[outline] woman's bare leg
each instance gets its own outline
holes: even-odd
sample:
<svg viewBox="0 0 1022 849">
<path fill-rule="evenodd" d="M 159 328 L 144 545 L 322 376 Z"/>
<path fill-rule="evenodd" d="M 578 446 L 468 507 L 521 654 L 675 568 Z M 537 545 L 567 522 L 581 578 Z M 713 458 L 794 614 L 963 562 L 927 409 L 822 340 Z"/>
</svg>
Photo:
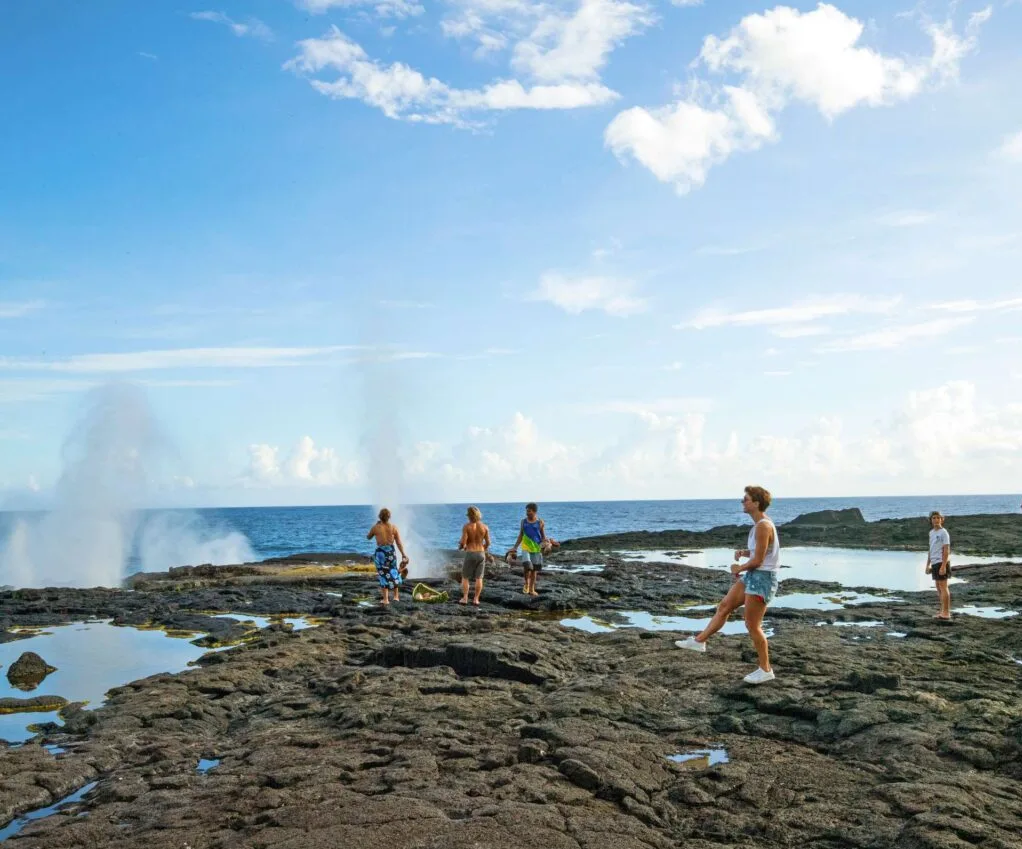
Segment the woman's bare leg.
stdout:
<svg viewBox="0 0 1022 849">
<path fill-rule="evenodd" d="M 738 579 L 719 604 L 716 612 L 704 630 L 695 637 L 696 641 L 702 643 L 707 641 L 709 637 L 716 633 L 724 626 L 731 614 L 745 603 L 745 597 L 744 584 Z"/>
<path fill-rule="evenodd" d="M 747 594 L 745 598 L 745 606 L 744 617 L 749 635 L 757 652 L 759 668 L 767 672 L 771 671 L 769 656 L 768 641 L 762 629 L 762 623 L 766 609 L 766 605 L 761 597 L 757 595 Z"/>
</svg>

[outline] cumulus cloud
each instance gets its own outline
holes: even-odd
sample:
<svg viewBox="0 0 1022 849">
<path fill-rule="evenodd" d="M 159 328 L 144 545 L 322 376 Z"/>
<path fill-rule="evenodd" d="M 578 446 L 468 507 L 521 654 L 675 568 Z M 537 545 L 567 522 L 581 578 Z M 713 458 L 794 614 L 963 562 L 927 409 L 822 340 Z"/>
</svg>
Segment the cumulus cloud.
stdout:
<svg viewBox="0 0 1022 849">
<path fill-rule="evenodd" d="M 345 461 L 331 448 L 317 446 L 312 438 L 305 435 L 284 455 L 278 447 L 265 443 L 251 444 L 248 449 L 249 455 L 248 467 L 242 477 L 243 483 L 254 486 L 300 486 L 307 487 L 349 485 L 357 483 L 362 479 L 358 465 L 352 461 Z"/>
<path fill-rule="evenodd" d="M 777 493 L 791 492 L 845 495 L 854 485 L 895 492 L 918 490 L 918 481 L 960 489 L 964 479 L 989 492 L 1005 488 L 1022 473 L 1022 422 L 1016 408 L 983 403 L 973 383 L 957 381 L 909 393 L 899 406 L 877 415 L 871 424 L 853 430 L 837 415 L 816 416 L 776 433 L 758 423 L 754 432 L 742 421 L 735 427 L 705 411 L 637 414 L 613 442 L 583 448 L 560 438 L 520 413 L 498 428 L 473 427 L 450 449 L 435 443 L 422 443 L 414 475 L 418 480 L 441 481 L 460 497 L 490 497 L 502 501 L 516 485 L 553 494 L 544 497 L 641 497 L 676 497 L 687 490 L 724 495 L 753 480 L 762 481 Z"/>
<path fill-rule="evenodd" d="M 887 56 L 860 43 L 866 26 L 830 4 L 822 3 L 810 13 L 783 6 L 744 18 L 726 37 L 707 36 L 694 66 L 704 72 L 677 101 L 659 108 L 632 107 L 618 114 L 605 130 L 605 144 L 623 161 L 634 159 L 664 182 L 672 183 L 680 194 L 704 184 L 709 170 L 736 153 L 756 150 L 779 137 L 775 119 L 792 102 L 815 107 L 828 121 L 857 106 L 885 106 L 914 97 L 928 85 L 938 85 L 957 77 L 961 59 L 976 48 L 978 29 L 990 16 L 989 8 L 971 16 L 961 36 L 949 24 L 924 23 L 933 46 L 930 55 L 908 58 Z M 720 81 L 730 75 L 735 84 Z"/>
<path fill-rule="evenodd" d="M 634 292 L 636 288 L 633 281 L 601 276 L 569 276 L 554 272 L 547 272 L 541 276 L 538 287 L 527 296 L 530 300 L 548 302 L 571 314 L 576 315 L 588 310 L 602 311 L 612 316 L 623 317 L 644 312 L 648 309 L 648 301 Z"/>
<path fill-rule="evenodd" d="M 614 48 L 653 21 L 647 7 L 621 0 L 580 0 L 570 15 L 548 4 L 510 0 L 461 0 L 456 15 L 442 21 L 442 31 L 449 37 L 475 39 L 479 56 L 490 55 L 512 44 L 511 69 L 515 74 L 475 89 L 457 88 L 401 62 L 383 63 L 369 56 L 362 47 L 334 26 L 323 37 L 299 41 L 299 54 L 285 64 L 285 68 L 306 75 L 314 89 L 334 99 L 359 99 L 393 119 L 468 127 L 478 126 L 482 114 L 520 109 L 559 110 L 596 106 L 616 100 L 619 96 L 600 82 L 600 72 Z M 332 72 L 334 78 L 324 79 L 323 72 Z"/>
<path fill-rule="evenodd" d="M 262 40 L 268 41 L 273 39 L 273 31 L 262 21 L 253 17 L 248 18 L 246 22 L 239 22 L 235 21 L 222 12 L 212 11 L 191 12 L 190 17 L 195 20 L 217 23 L 226 26 L 236 37 L 250 37 Z"/>
</svg>

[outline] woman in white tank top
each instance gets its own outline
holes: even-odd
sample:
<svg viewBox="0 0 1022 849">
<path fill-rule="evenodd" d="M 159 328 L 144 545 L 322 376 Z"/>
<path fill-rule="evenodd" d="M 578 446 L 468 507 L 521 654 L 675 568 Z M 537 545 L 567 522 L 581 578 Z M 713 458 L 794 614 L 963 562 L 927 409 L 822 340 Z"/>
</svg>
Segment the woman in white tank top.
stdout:
<svg viewBox="0 0 1022 849">
<path fill-rule="evenodd" d="M 717 611 L 705 629 L 695 637 L 675 642 L 678 647 L 702 652 L 706 651 L 706 640 L 722 628 L 733 612 L 744 605 L 744 615 L 746 626 L 758 656 L 758 668 L 744 678 L 747 683 L 758 684 L 773 680 L 775 676 L 770 664 L 767 640 L 762 628 L 763 617 L 767 607 L 776 595 L 779 581 L 780 547 L 777 529 L 765 513 L 771 502 L 770 492 L 761 487 L 747 485 L 742 503 L 743 511 L 754 520 L 748 538 L 747 549 L 735 551 L 735 561 L 730 570 L 737 580 L 718 606 Z M 749 558 L 744 564 L 736 562 L 742 558 Z"/>
</svg>

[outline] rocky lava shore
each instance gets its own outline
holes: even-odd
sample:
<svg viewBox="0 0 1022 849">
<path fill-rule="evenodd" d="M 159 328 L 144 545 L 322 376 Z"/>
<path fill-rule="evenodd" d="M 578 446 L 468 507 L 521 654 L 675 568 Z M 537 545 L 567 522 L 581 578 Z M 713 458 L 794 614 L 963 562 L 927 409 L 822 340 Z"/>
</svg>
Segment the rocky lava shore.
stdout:
<svg viewBox="0 0 1022 849">
<path fill-rule="evenodd" d="M 543 573 L 538 600 L 521 594 L 521 575 L 504 568 L 490 572 L 482 609 L 412 603 L 409 590 L 389 609 L 357 603 L 375 590 L 371 575 L 262 569 L 201 567 L 138 579 L 133 590 L 24 590 L 0 593 L 0 642 L 18 638 L 10 629 L 100 618 L 210 634 L 209 643 L 247 637 L 237 648 L 205 654 L 195 668 L 177 675 L 159 675 L 112 690 L 105 705 L 95 710 L 65 709 L 65 721 L 19 747 L 0 748 L 0 823 L 97 782 L 69 811 L 29 823 L 11 845 L 28 847 L 192 847 L 452 849 L 644 849 L 744 847 L 868 847 L 1005 849 L 1022 845 L 1022 636 L 1019 621 L 957 617 L 950 624 L 934 621 L 935 594 L 898 593 L 901 599 L 825 612 L 772 608 L 767 615 L 777 681 L 754 688 L 740 682 L 755 660 L 746 636 L 717 636 L 704 656 L 673 648 L 678 633 L 627 629 L 593 635 L 558 623 L 579 610 L 613 623 L 627 610 L 701 617 L 676 606 L 715 603 L 731 583 L 727 573 L 675 564 L 638 564 L 604 556 L 605 571 L 593 574 Z M 955 603 L 1022 608 L 1022 565 L 992 565 L 961 571 L 969 583 L 953 587 Z M 215 610 L 310 614 L 323 624 L 298 633 L 278 624 L 258 632 L 206 615 Z M 781 593 L 833 591 L 834 586 L 784 580 Z M 725 750 L 726 764 L 699 757 L 677 764 L 669 755 Z M 885 628 L 818 626 L 819 622 L 883 620 Z M 554 557 L 561 564 L 594 562 L 582 547 Z M 57 742 L 67 750 L 54 758 L 42 742 Z M 220 761 L 205 774 L 197 770 L 200 758 Z"/>
</svg>

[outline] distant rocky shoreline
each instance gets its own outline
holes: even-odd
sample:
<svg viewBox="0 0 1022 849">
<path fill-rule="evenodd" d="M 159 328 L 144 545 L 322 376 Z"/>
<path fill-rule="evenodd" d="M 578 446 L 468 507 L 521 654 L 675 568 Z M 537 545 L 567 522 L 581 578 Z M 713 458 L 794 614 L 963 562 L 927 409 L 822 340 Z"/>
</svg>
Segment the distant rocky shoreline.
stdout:
<svg viewBox="0 0 1022 849">
<path fill-rule="evenodd" d="M 929 525 L 927 517 L 888 519 L 867 522 L 856 507 L 846 510 L 809 513 L 777 526 L 783 546 L 827 546 L 869 549 L 925 550 Z M 626 550 L 631 549 L 673 549 L 744 546 L 749 525 L 728 525 L 702 531 L 671 530 L 616 533 L 568 540 L 562 543 L 562 549 Z M 945 526 L 951 535 L 953 553 L 976 555 L 1022 556 L 1022 514 L 981 514 L 946 517 Z"/>
</svg>

